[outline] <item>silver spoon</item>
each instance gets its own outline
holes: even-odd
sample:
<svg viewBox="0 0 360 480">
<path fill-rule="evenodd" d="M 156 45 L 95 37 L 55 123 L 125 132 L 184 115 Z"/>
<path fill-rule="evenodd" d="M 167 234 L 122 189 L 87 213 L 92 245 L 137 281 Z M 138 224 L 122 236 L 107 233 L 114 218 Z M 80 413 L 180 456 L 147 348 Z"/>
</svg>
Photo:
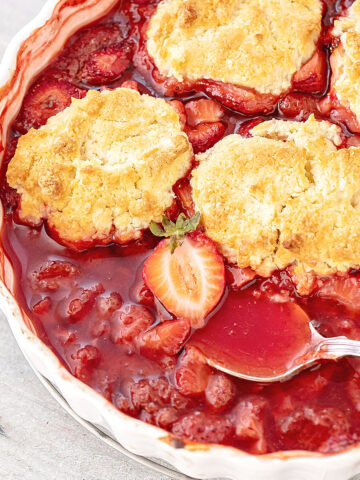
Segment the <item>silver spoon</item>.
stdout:
<svg viewBox="0 0 360 480">
<path fill-rule="evenodd" d="M 208 364 L 212 367 L 233 376 L 246 380 L 263 383 L 278 382 L 286 380 L 303 370 L 312 366 L 321 360 L 336 360 L 346 356 L 356 357 L 360 357 L 360 341 L 352 340 L 342 336 L 329 338 L 325 338 L 318 333 L 311 323 L 309 323 L 310 332 L 311 334 L 309 346 L 303 354 L 293 360 L 292 364 L 282 373 L 271 376 L 253 376 L 235 370 L 222 365 L 217 361 L 207 356 L 205 351 L 201 350 Z"/>
</svg>

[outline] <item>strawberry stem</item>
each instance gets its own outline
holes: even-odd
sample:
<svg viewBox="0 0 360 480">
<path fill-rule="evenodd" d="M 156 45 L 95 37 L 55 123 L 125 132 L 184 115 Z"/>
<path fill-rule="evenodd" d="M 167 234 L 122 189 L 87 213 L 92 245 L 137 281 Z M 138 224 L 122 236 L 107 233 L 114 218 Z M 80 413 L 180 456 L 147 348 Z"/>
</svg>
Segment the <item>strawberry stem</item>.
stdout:
<svg viewBox="0 0 360 480">
<path fill-rule="evenodd" d="M 178 217 L 176 223 L 172 221 L 164 215 L 162 219 L 162 226 L 151 220 L 150 226 L 150 230 L 152 234 L 158 237 L 169 237 L 170 241 L 168 246 L 173 254 L 177 247 L 181 245 L 187 233 L 196 230 L 197 227 L 200 221 L 200 212 L 196 212 L 194 216 L 188 219 L 185 214 L 181 213 Z"/>
</svg>

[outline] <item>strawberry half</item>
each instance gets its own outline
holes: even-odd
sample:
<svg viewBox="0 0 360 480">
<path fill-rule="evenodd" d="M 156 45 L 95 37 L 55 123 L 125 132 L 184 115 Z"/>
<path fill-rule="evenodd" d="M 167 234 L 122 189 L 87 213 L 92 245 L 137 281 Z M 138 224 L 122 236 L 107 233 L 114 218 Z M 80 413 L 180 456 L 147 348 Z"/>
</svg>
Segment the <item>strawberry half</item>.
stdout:
<svg viewBox="0 0 360 480">
<path fill-rule="evenodd" d="M 279 111 L 284 115 L 291 118 L 295 118 L 299 121 L 304 121 L 313 113 L 319 113 L 318 108 L 318 101 L 315 97 L 298 93 L 290 93 L 280 100 L 279 105 Z"/>
<path fill-rule="evenodd" d="M 223 258 L 218 252 L 214 243 L 202 233 L 195 232 L 186 236 L 181 245 L 176 247 L 172 254 L 170 247 L 171 239 L 166 239 L 160 242 L 158 246 L 146 261 L 143 270 L 143 279 L 148 287 L 170 313 L 176 316 L 189 319 L 193 327 L 198 328 L 203 326 L 205 317 L 218 303 L 223 293 L 225 284 L 225 271 Z"/>
</svg>

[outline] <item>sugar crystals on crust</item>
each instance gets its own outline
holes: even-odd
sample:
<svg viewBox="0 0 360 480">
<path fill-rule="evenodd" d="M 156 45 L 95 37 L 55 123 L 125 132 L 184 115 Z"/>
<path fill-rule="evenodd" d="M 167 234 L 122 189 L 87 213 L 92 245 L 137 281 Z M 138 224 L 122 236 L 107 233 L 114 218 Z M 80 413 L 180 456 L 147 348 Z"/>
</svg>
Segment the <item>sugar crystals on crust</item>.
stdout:
<svg viewBox="0 0 360 480">
<path fill-rule="evenodd" d="M 157 67 L 163 75 L 175 77 L 179 81 L 209 79 L 253 89 L 261 93 L 277 95 L 291 86 L 292 77 L 313 54 L 321 30 L 322 3 L 318 0 L 229 0 L 163 0 L 159 5 L 149 24 L 147 32 L 147 48 Z"/>
<path fill-rule="evenodd" d="M 340 128 L 327 122 L 318 122 L 311 116 L 308 121 L 303 123 L 274 120 L 264 122 L 252 129 L 253 138 L 230 135 L 206 152 L 196 157 L 201 165 L 193 172 L 192 185 L 196 208 L 200 210 L 207 235 L 217 242 L 225 256 L 242 267 L 251 267 L 260 275 L 268 276 L 274 269 L 294 265 L 296 275 L 312 273 L 320 276 L 345 271 L 360 264 L 360 215 L 360 148 L 336 149 L 341 142 Z"/>
<path fill-rule="evenodd" d="M 181 129 L 177 113 L 165 101 L 124 88 L 111 91 L 90 91 L 82 101 L 73 99 L 70 107 L 49 120 L 47 124 L 38 130 L 31 130 L 19 140 L 18 148 L 8 167 L 7 178 L 9 184 L 22 196 L 18 214 L 24 222 L 38 225 L 44 218 L 65 244 L 104 243 L 114 240 L 122 243 L 140 236 L 142 230 L 148 227 L 151 220 L 160 221 L 165 210 L 172 204 L 174 197 L 172 187 L 178 179 L 185 175 L 191 164 L 192 149 L 186 136 Z"/>
</svg>

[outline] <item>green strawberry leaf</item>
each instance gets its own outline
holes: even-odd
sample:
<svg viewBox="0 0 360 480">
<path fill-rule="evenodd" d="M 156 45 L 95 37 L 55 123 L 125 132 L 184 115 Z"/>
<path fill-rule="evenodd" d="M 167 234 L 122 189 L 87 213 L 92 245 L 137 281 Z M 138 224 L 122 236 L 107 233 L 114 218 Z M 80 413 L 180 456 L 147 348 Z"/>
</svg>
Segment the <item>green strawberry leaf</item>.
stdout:
<svg viewBox="0 0 360 480">
<path fill-rule="evenodd" d="M 178 217 L 175 223 L 168 218 L 164 215 L 162 219 L 162 227 L 153 221 L 151 221 L 150 226 L 150 230 L 153 235 L 160 237 L 170 237 L 169 248 L 171 249 L 171 253 L 173 253 L 177 247 L 181 244 L 184 239 L 186 234 L 196 229 L 200 221 L 200 212 L 197 212 L 193 217 L 187 218 L 183 212 Z"/>
</svg>

